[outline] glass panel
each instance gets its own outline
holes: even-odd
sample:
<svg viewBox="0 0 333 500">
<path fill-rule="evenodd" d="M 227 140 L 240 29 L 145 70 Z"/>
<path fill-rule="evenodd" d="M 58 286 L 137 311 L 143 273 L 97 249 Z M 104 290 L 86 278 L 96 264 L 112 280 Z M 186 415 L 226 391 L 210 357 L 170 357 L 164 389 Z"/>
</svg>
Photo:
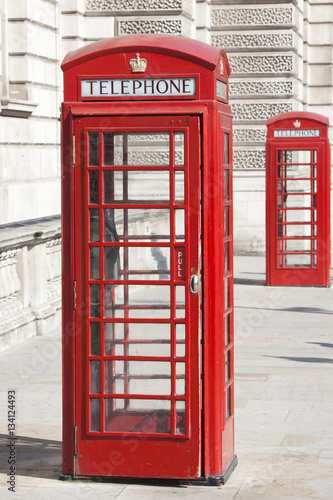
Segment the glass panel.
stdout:
<svg viewBox="0 0 333 500">
<path fill-rule="evenodd" d="M 98 322 L 92 322 L 94 323 L 90 323 L 90 354 L 93 355 L 100 355 L 100 323 Z"/>
<path fill-rule="evenodd" d="M 312 196 L 311 195 L 301 194 L 303 195 L 294 195 L 284 196 L 284 206 L 287 208 L 296 208 L 311 207 L 311 200 Z"/>
<path fill-rule="evenodd" d="M 178 322 L 175 326 L 176 330 L 175 332 L 176 338 L 176 357 L 185 357 L 185 333 L 186 329 L 185 324 L 178 324 Z"/>
<path fill-rule="evenodd" d="M 285 150 L 287 151 L 283 151 L 283 162 L 286 163 L 298 163 L 296 164 L 305 163 L 311 163 L 311 150 Z"/>
<path fill-rule="evenodd" d="M 100 423 L 100 399 L 95 398 L 91 398 L 90 401 L 90 431 L 95 431 L 100 432 L 101 428 Z"/>
<path fill-rule="evenodd" d="M 167 400 L 158 400 L 152 399 L 148 400 L 142 399 L 107 399 L 105 402 L 105 427 L 106 431 L 123 432 L 156 433 L 171 433 L 171 402 Z"/>
<path fill-rule="evenodd" d="M 183 209 L 176 209 L 175 212 L 175 237 L 177 242 L 181 242 L 185 241 L 185 210 Z"/>
<path fill-rule="evenodd" d="M 224 296 L 225 308 L 225 312 L 230 306 L 230 295 L 229 284 L 229 280 L 227 277 L 224 281 Z"/>
<path fill-rule="evenodd" d="M 226 391 L 226 420 L 228 420 L 230 418 L 231 414 L 231 387 L 228 387 Z"/>
<path fill-rule="evenodd" d="M 284 188 L 284 192 L 288 193 L 293 192 L 307 193 L 311 192 L 311 181 L 309 180 L 302 180 L 292 179 L 294 180 L 289 180 L 282 183 Z"/>
<path fill-rule="evenodd" d="M 169 172 L 163 171 L 144 171 L 104 171 L 104 203 L 111 203 L 169 203 L 170 192 L 169 187 Z"/>
<path fill-rule="evenodd" d="M 105 392 L 111 394 L 111 393 L 120 394 L 162 395 L 171 395 L 171 367 L 169 362 L 145 361 L 115 361 L 111 360 L 105 362 Z"/>
<path fill-rule="evenodd" d="M 89 203 L 92 204 L 98 204 L 99 202 L 99 171 L 97 170 L 93 170 L 89 171 Z"/>
<path fill-rule="evenodd" d="M 100 276 L 99 269 L 99 257 L 100 251 L 99 247 L 90 247 L 90 279 L 99 279 L 99 274 Z"/>
<path fill-rule="evenodd" d="M 229 313 L 225 318 L 224 320 L 225 328 L 225 333 L 224 331 L 225 339 L 225 346 L 229 345 L 230 343 L 230 323 L 231 317 Z"/>
<path fill-rule="evenodd" d="M 285 258 L 285 266 L 301 266 L 310 267 L 311 265 L 311 255 L 302 254 L 298 254 L 296 255 L 286 255 Z"/>
<path fill-rule="evenodd" d="M 159 165 L 157 166 L 169 165 L 170 161 L 170 138 L 169 133 L 151 133 L 125 133 L 121 134 L 117 133 L 104 133 L 104 165 L 117 165 L 142 166 Z"/>
<path fill-rule="evenodd" d="M 284 226 L 285 232 L 285 236 L 288 237 L 302 237 L 311 236 L 311 225 L 309 224 L 301 224 L 297 225 L 295 224 L 289 224 L 291 225 L 286 225 Z"/>
<path fill-rule="evenodd" d="M 175 141 L 174 148 L 174 164 L 177 165 L 184 165 L 184 132 L 179 132 L 181 133 L 175 133 L 174 136 L 174 143 Z"/>
<path fill-rule="evenodd" d="M 93 242 L 98 242 L 99 240 L 99 210 L 97 209 L 91 209 L 89 210 L 90 218 L 90 241 Z"/>
<path fill-rule="evenodd" d="M 229 249 L 229 242 L 226 242 L 224 245 L 224 273 L 226 274 L 230 272 L 230 261 L 229 254 L 230 256 Z"/>
<path fill-rule="evenodd" d="M 311 165 L 287 165 L 285 169 L 285 177 L 288 178 L 310 178 L 311 176 Z"/>
<path fill-rule="evenodd" d="M 227 201 L 230 199 L 230 187 L 229 189 L 230 183 L 230 170 L 228 169 L 224 169 L 224 200 Z"/>
<path fill-rule="evenodd" d="M 224 236 L 227 237 L 229 236 L 229 206 L 225 206 L 224 209 Z"/>
<path fill-rule="evenodd" d="M 225 165 L 229 165 L 229 134 L 225 133 L 224 134 L 224 163 Z"/>
<path fill-rule="evenodd" d="M 185 286 L 176 286 L 175 289 L 175 300 L 176 310 L 175 317 L 178 318 L 185 318 Z"/>
<path fill-rule="evenodd" d="M 114 221 L 117 237 L 125 241 L 161 241 L 170 241 L 170 211 L 166 209 L 114 209 L 105 209 L 104 214 L 105 220 L 109 220 Z"/>
<path fill-rule="evenodd" d="M 112 301 L 107 299 L 108 289 L 108 285 L 105 285 L 106 304 L 105 309 L 105 318 L 123 318 L 125 313 L 131 318 L 170 318 L 170 287 L 165 285 L 119 285 L 112 290 Z M 126 301 L 125 298 L 125 292 L 126 294 Z"/>
<path fill-rule="evenodd" d="M 176 365 L 175 369 L 176 377 L 176 395 L 181 395 L 179 396 L 185 395 L 185 362 L 177 362 Z"/>
<path fill-rule="evenodd" d="M 100 315 L 100 286 L 95 284 L 96 285 L 90 285 L 90 317 L 94 318 L 98 318 Z"/>
<path fill-rule="evenodd" d="M 309 239 L 305 239 L 295 238 L 297 239 L 289 240 L 285 240 L 285 251 L 289 252 L 290 251 L 299 251 L 306 252 L 311 251 L 311 240 Z"/>
<path fill-rule="evenodd" d="M 93 393 L 100 393 L 100 361 L 98 360 L 91 360 L 90 363 L 90 392 Z"/>
<path fill-rule="evenodd" d="M 166 247 L 130 247 L 127 249 L 128 255 L 128 273 L 131 274 L 131 279 L 151 279 L 170 280 L 170 248 Z M 149 273 L 155 273 L 150 276 Z"/>
<path fill-rule="evenodd" d="M 185 407 L 185 401 L 176 401 L 176 434 L 185 434 L 186 432 L 186 428 Z"/>
<path fill-rule="evenodd" d="M 99 133 L 97 132 L 89 132 L 89 165 L 92 166 L 98 166 L 99 164 Z"/>
<path fill-rule="evenodd" d="M 304 210 L 292 209 L 290 210 L 286 210 L 285 213 L 285 221 L 288 222 L 311 222 L 311 211 L 310 209 Z"/>
<path fill-rule="evenodd" d="M 230 362 L 230 350 L 225 353 L 225 383 L 227 383 L 230 379 L 230 371 L 231 367 Z"/>
<path fill-rule="evenodd" d="M 124 279 L 124 275 L 122 273 L 124 258 L 124 249 L 120 247 L 115 247 L 109 246 L 104 248 L 104 271 L 105 279 L 110 280 L 117 280 Z M 111 292 L 112 288 L 111 286 L 110 290 Z"/>
<path fill-rule="evenodd" d="M 160 356 L 166 357 L 170 356 L 170 324 L 130 323 L 121 324 L 105 323 L 105 353 L 109 355 L 153 356 Z"/>
<path fill-rule="evenodd" d="M 185 199 L 185 189 L 184 172 L 182 171 L 175 171 L 175 201 L 182 203 L 184 203 Z"/>
</svg>

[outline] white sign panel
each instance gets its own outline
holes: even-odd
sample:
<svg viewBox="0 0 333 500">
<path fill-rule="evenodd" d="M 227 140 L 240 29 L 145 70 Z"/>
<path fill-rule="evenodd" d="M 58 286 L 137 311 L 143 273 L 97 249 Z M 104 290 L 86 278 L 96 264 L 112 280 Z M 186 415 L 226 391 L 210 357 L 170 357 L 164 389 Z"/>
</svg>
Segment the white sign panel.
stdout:
<svg viewBox="0 0 333 500">
<path fill-rule="evenodd" d="M 146 96 L 190 96 L 196 94 L 196 78 L 156 78 L 152 79 L 81 79 L 81 97 L 90 97 L 101 98 L 105 97 Z"/>
<path fill-rule="evenodd" d="M 304 138 L 313 137 L 319 137 L 320 135 L 320 130 L 318 129 L 304 129 L 302 130 L 292 129 L 290 130 L 274 130 L 274 137 L 280 137 L 278 138 L 285 137 L 306 137 Z"/>
</svg>

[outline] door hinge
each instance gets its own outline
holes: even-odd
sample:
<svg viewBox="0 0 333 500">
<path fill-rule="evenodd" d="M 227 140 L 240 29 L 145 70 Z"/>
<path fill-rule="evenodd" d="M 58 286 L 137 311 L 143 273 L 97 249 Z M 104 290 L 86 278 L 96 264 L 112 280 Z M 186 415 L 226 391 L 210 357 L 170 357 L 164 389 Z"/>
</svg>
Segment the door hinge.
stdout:
<svg viewBox="0 0 333 500">
<path fill-rule="evenodd" d="M 75 165 L 75 135 L 73 135 L 72 138 L 72 164 Z"/>
<path fill-rule="evenodd" d="M 78 453 L 78 432 L 76 424 L 74 427 L 74 455 L 77 455 Z"/>
<path fill-rule="evenodd" d="M 73 309 L 76 310 L 77 304 L 77 285 L 76 281 L 73 281 Z"/>
</svg>

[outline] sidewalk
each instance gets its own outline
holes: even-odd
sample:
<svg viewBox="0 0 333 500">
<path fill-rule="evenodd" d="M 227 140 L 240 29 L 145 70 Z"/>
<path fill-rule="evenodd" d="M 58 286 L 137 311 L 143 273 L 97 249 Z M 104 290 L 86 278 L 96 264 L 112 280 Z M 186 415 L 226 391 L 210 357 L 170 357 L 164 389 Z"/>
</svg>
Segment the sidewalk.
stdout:
<svg viewBox="0 0 333 500">
<path fill-rule="evenodd" d="M 0 499 L 62 499 L 153 500 L 175 498 L 239 500 L 307 500 L 333 500 L 333 289 L 322 288 L 265 287 L 265 259 L 261 257 L 235 257 L 235 388 L 236 452 L 239 464 L 226 485 L 219 487 L 141 485 L 137 484 L 121 484 L 58 480 L 61 468 L 61 333 L 31 339 L 0 354 Z M 8 421 L 7 394 L 9 390 L 16 390 L 16 467 L 18 472 L 15 494 L 8 490 Z"/>
</svg>

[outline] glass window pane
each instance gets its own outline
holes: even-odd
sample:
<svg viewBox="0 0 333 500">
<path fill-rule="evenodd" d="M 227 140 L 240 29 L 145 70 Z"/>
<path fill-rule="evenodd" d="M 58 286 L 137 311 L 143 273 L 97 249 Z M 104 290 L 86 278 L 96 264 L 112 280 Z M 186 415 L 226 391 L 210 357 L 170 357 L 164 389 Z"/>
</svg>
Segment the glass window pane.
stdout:
<svg viewBox="0 0 333 500">
<path fill-rule="evenodd" d="M 104 133 L 104 165 L 125 165 L 134 166 L 169 165 L 170 161 L 170 137 L 169 133 L 126 133 L 120 134 L 108 133 Z"/>
<path fill-rule="evenodd" d="M 175 133 L 174 136 L 174 143 L 175 141 L 174 148 L 174 156 L 175 156 L 174 160 L 174 164 L 177 165 L 184 165 L 184 132 L 179 132 L 181 133 Z"/>
<path fill-rule="evenodd" d="M 91 398 L 90 401 L 90 431 L 95 431 L 99 432 L 101 431 L 100 420 L 100 399 L 95 398 Z"/>
<path fill-rule="evenodd" d="M 120 394 L 161 395 L 171 395 L 171 366 L 169 362 L 145 361 L 115 361 L 111 360 L 105 362 L 105 392 L 109 394 Z"/>
<path fill-rule="evenodd" d="M 230 221 L 229 217 L 230 215 L 229 206 L 225 206 L 224 209 L 224 236 L 227 237 L 229 236 L 229 227 Z"/>
<path fill-rule="evenodd" d="M 99 247 L 90 247 L 90 279 L 99 279 L 99 274 L 100 276 L 99 269 L 99 259 L 100 251 Z"/>
<path fill-rule="evenodd" d="M 230 199 L 230 170 L 228 169 L 224 169 L 224 200 L 227 201 Z"/>
<path fill-rule="evenodd" d="M 176 286 L 175 289 L 175 304 L 176 308 L 175 317 L 178 318 L 185 318 L 186 313 L 185 310 L 185 286 Z"/>
<path fill-rule="evenodd" d="M 90 354 L 93 355 L 100 355 L 100 323 L 98 322 L 92 322 L 94 323 L 90 323 Z"/>
<path fill-rule="evenodd" d="M 286 150 L 284 151 L 283 152 L 283 162 L 287 164 L 296 164 L 307 163 L 311 163 L 312 157 L 311 150 Z"/>
<path fill-rule="evenodd" d="M 185 336 L 186 328 L 185 324 L 181 324 L 177 323 L 175 326 L 176 330 L 175 332 L 176 340 L 176 357 L 185 357 Z"/>
<path fill-rule="evenodd" d="M 131 279 L 151 279 L 170 280 L 170 248 L 166 247 L 128 247 L 127 252 L 128 271 Z"/>
<path fill-rule="evenodd" d="M 165 171 L 139 171 L 104 171 L 104 203 L 156 203 L 162 204 L 169 202 L 170 197 L 169 176 L 169 172 Z"/>
<path fill-rule="evenodd" d="M 176 209 L 175 212 L 175 237 L 177 242 L 181 242 L 185 241 L 185 210 L 183 209 Z"/>
<path fill-rule="evenodd" d="M 98 285 L 90 285 L 90 317 L 94 318 L 95 316 L 97 319 L 100 315 L 100 286 Z"/>
<path fill-rule="evenodd" d="M 227 383 L 230 379 L 231 370 L 230 355 L 230 350 L 228 350 L 225 354 L 225 383 Z"/>
<path fill-rule="evenodd" d="M 287 208 L 296 208 L 311 207 L 311 203 L 312 195 L 308 194 L 296 195 L 298 194 L 290 195 L 284 197 L 284 206 Z"/>
<path fill-rule="evenodd" d="M 89 132 L 89 165 L 92 166 L 98 166 L 99 164 L 99 133 L 97 132 Z"/>
<path fill-rule="evenodd" d="M 311 225 L 309 224 L 297 224 L 299 225 L 293 224 L 289 224 L 284 226 L 285 230 L 285 236 L 288 237 L 302 237 L 311 236 Z"/>
<path fill-rule="evenodd" d="M 285 240 L 285 251 L 290 252 L 288 251 L 306 252 L 310 252 L 311 250 L 311 241 L 310 239 L 306 239 L 296 238 L 297 239 L 289 240 Z"/>
<path fill-rule="evenodd" d="M 230 308 L 230 292 L 229 281 L 230 281 L 227 277 L 224 281 L 224 293 L 225 311 Z"/>
<path fill-rule="evenodd" d="M 229 313 L 225 318 L 224 320 L 225 330 L 224 334 L 225 336 L 225 346 L 228 346 L 230 343 L 230 325 L 231 317 Z"/>
<path fill-rule="evenodd" d="M 171 433 L 171 403 L 169 400 L 143 399 L 105 399 L 105 427 L 106 431 L 121 432 L 156 433 Z"/>
<path fill-rule="evenodd" d="M 298 266 L 311 267 L 311 255 L 302 254 L 299 254 L 295 255 L 286 255 L 285 258 L 285 266 L 291 266 L 296 267 Z"/>
<path fill-rule="evenodd" d="M 89 203 L 92 204 L 98 204 L 99 202 L 99 171 L 97 170 L 93 170 L 89 171 Z"/>
<path fill-rule="evenodd" d="M 113 288 L 112 293 L 112 300 L 107 300 L 108 289 L 108 285 L 105 285 L 106 304 L 105 309 L 105 317 L 112 318 L 123 318 L 125 313 L 131 318 L 170 318 L 170 287 L 166 285 L 119 285 Z"/>
<path fill-rule="evenodd" d="M 302 180 L 292 179 L 294 180 L 289 180 L 282 183 L 283 185 L 284 191 L 282 192 L 289 193 L 293 192 L 306 193 L 310 193 L 311 191 L 311 181 L 309 180 Z"/>
<path fill-rule="evenodd" d="M 228 133 L 224 133 L 224 163 L 225 165 L 229 165 L 229 135 Z"/>
<path fill-rule="evenodd" d="M 175 369 L 176 375 L 176 395 L 180 395 L 181 396 L 185 395 L 185 362 L 177 362 L 176 365 Z"/>
<path fill-rule="evenodd" d="M 100 393 L 100 361 L 98 360 L 91 360 L 90 363 L 90 393 Z"/>
<path fill-rule="evenodd" d="M 176 434 L 185 434 L 186 432 L 186 427 L 185 406 L 185 401 L 178 401 L 177 399 L 176 404 Z"/>
<path fill-rule="evenodd" d="M 185 199 L 185 186 L 184 175 L 184 171 L 175 171 L 175 201 L 180 203 L 184 203 Z"/>
<path fill-rule="evenodd" d="M 226 391 L 226 419 L 227 421 L 230 417 L 232 413 L 231 412 L 231 387 L 228 387 Z"/>
<path fill-rule="evenodd" d="M 89 210 L 90 220 L 90 241 L 93 242 L 98 242 L 99 240 L 99 210 L 97 209 L 91 209 Z"/>
<path fill-rule="evenodd" d="M 304 210 L 300 209 L 291 209 L 285 211 L 285 221 L 288 222 L 311 222 L 311 211 L 310 209 Z"/>
<path fill-rule="evenodd" d="M 229 245 L 229 241 L 224 244 L 224 273 L 226 274 L 230 272 L 230 258 Z"/>
<path fill-rule="evenodd" d="M 105 220 L 108 219 L 115 222 L 117 237 L 125 241 L 170 241 L 170 211 L 167 209 L 114 209 L 106 209 L 104 212 Z"/>
<path fill-rule="evenodd" d="M 310 178 L 311 176 L 311 165 L 306 165 L 300 164 L 302 165 L 287 165 L 285 169 L 285 177 L 288 178 Z"/>
</svg>

